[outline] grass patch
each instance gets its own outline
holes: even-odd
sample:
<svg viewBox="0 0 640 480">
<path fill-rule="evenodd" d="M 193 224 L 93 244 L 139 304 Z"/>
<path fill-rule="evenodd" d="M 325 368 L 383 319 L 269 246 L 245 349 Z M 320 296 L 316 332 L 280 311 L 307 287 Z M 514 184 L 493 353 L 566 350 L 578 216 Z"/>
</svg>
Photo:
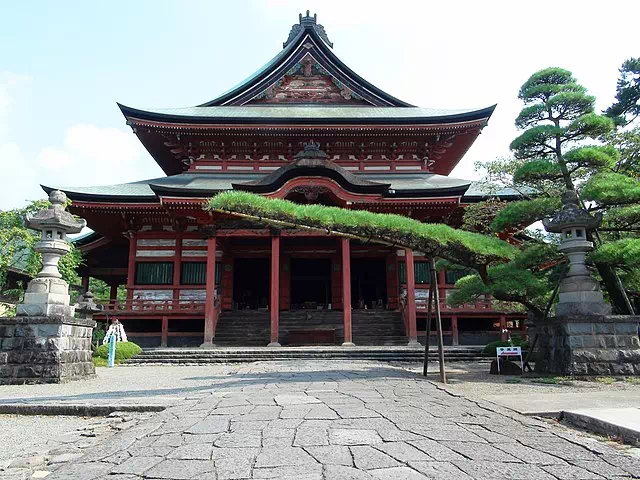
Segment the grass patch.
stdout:
<svg viewBox="0 0 640 480">
<path fill-rule="evenodd" d="M 517 384 L 522 383 L 522 380 L 518 378 L 507 378 L 505 381 L 505 383 L 512 384 Z"/>
<path fill-rule="evenodd" d="M 595 382 L 605 384 L 612 384 L 617 382 L 617 380 L 611 377 L 596 377 L 594 380 Z"/>
<path fill-rule="evenodd" d="M 549 377 L 541 377 L 532 379 L 531 382 L 534 383 L 552 385 L 572 385 L 573 380 L 568 377 L 558 377 L 553 376 Z"/>
<path fill-rule="evenodd" d="M 107 360 L 100 357 L 93 357 L 93 363 L 95 367 L 106 367 L 108 366 L 108 362 Z"/>
<path fill-rule="evenodd" d="M 245 192 L 222 192 L 207 201 L 205 209 L 211 211 L 218 211 L 248 217 L 259 222 L 280 227 L 309 228 L 357 238 L 363 240 L 395 245 L 420 251 L 471 267 L 489 264 L 507 262 L 515 257 L 516 249 L 508 243 L 498 238 L 455 229 L 444 224 L 427 224 L 401 215 L 373 213 L 363 210 L 355 210 L 317 205 L 301 205 L 287 200 L 271 199 Z"/>
<path fill-rule="evenodd" d="M 640 385 L 640 377 L 625 377 L 624 380 L 625 381 L 632 384 L 639 385 Z"/>
</svg>

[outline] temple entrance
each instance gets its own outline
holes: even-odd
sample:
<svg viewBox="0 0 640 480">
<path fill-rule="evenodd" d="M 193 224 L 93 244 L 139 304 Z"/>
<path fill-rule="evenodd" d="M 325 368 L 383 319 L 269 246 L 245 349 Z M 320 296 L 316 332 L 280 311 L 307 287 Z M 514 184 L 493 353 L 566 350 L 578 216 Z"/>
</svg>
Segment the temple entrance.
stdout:
<svg viewBox="0 0 640 480">
<path fill-rule="evenodd" d="M 363 309 L 382 308 L 387 302 L 386 263 L 384 258 L 371 258 L 355 259 L 351 258 L 351 272 L 352 304 L 353 308 Z"/>
<path fill-rule="evenodd" d="M 326 307 L 331 301 L 331 259 L 315 259 L 291 258 L 291 306 L 293 309 L 308 308 L 314 309 L 319 306 Z"/>
<path fill-rule="evenodd" d="M 257 258 L 245 259 L 237 258 L 234 263 L 233 292 L 234 309 L 250 309 L 267 308 L 270 296 L 270 259 L 266 258 Z"/>
</svg>

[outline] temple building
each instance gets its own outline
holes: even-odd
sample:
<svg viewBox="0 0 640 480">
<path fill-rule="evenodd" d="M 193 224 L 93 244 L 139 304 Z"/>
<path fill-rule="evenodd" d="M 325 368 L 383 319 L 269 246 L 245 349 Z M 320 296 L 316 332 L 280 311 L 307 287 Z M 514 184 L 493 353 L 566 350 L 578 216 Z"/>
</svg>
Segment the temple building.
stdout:
<svg viewBox="0 0 640 480">
<path fill-rule="evenodd" d="M 94 233 L 77 241 L 86 259 L 81 271 L 86 286 L 91 276 L 112 285 L 112 299 L 103 316 L 117 315 L 132 340 L 144 346 L 359 344 L 363 345 L 406 345 L 425 335 L 426 298 L 429 270 L 427 260 L 419 253 L 302 230 L 274 230 L 230 216 L 203 211 L 205 200 L 222 191 L 241 190 L 293 201 L 405 215 L 426 222 L 460 225 L 464 206 L 487 198 L 487 194 L 472 182 L 448 176 L 489 121 L 495 106 L 480 109 L 446 110 L 415 107 L 378 89 L 338 59 L 323 27 L 307 12 L 293 27 L 279 54 L 245 81 L 215 99 L 194 107 L 146 110 L 119 105 L 127 123 L 167 176 L 118 185 L 61 188 L 73 202 L 69 210 L 86 219 Z M 445 299 L 460 273 L 439 272 L 439 282 L 446 344 L 482 344 L 500 338 L 503 328 L 521 330 L 523 314 L 499 312 L 488 298 L 476 304 L 449 308 Z M 117 286 L 127 285 L 127 301 L 116 300 Z M 515 196 L 504 191 L 503 199 Z"/>
</svg>

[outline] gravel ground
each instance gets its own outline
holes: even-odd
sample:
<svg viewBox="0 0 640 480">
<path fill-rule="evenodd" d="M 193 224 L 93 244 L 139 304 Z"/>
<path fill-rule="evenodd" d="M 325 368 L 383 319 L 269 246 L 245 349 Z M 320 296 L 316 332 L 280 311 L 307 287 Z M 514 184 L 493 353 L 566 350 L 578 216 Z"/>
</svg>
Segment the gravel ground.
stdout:
<svg viewBox="0 0 640 480">
<path fill-rule="evenodd" d="M 4 461 L 22 454 L 40 453 L 46 446 L 48 442 L 78 429 L 87 427 L 96 420 L 79 417 L 20 416 L 14 415 L 0 415 L 0 460 L 0 464 Z"/>
</svg>

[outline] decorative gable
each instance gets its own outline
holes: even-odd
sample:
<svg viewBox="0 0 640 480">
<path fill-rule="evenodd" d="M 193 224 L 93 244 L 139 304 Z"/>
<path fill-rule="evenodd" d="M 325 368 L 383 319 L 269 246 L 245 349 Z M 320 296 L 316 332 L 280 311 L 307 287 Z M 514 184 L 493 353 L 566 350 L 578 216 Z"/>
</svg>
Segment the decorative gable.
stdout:
<svg viewBox="0 0 640 480">
<path fill-rule="evenodd" d="M 247 103 L 252 104 L 334 104 L 373 105 L 328 72 L 311 54 L 307 54 L 280 78 Z"/>
</svg>

